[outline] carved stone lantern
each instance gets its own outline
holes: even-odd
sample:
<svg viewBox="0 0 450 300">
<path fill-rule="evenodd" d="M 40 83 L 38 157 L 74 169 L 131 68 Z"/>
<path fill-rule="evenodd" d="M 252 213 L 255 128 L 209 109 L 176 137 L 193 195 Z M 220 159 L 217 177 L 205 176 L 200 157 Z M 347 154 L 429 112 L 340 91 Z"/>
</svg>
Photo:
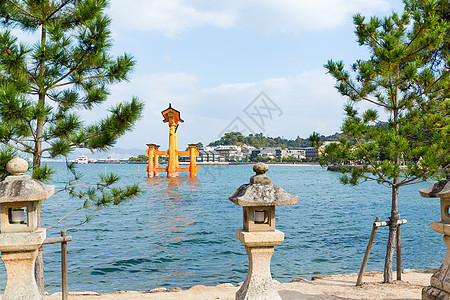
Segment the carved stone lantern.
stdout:
<svg viewBox="0 0 450 300">
<path fill-rule="evenodd" d="M 46 230 L 43 228 L 38 228 L 37 217 L 38 212 L 37 208 L 38 202 L 49 198 L 54 192 L 54 186 L 48 186 L 32 178 L 28 175 L 24 175 L 28 168 L 27 162 L 20 158 L 15 158 L 7 163 L 7 170 L 11 175 L 7 177 L 4 181 L 0 182 L 0 196 L 1 224 L 0 243 L 1 259 L 5 264 L 7 275 L 7 281 L 2 300 L 23 299 L 44 299 L 37 287 L 34 275 L 34 266 L 39 247 L 43 244 L 46 236 Z M 14 210 L 24 210 L 23 220 L 16 220 L 13 215 Z"/>
<path fill-rule="evenodd" d="M 438 182 L 437 182 L 428 188 L 419 191 L 422 197 L 431 198 L 440 198 L 441 214 L 441 222 L 432 222 L 430 226 L 432 230 L 444 235 L 443 239 L 447 246 L 447 253 L 443 262 L 439 269 L 432 275 L 430 282 L 430 286 L 425 287 L 422 291 L 422 299 L 450 299 L 450 211 L 449 213 L 450 205 L 450 180 L 443 180 Z"/>
<path fill-rule="evenodd" d="M 236 293 L 236 299 L 281 299 L 273 284 L 270 269 L 270 261 L 274 251 L 274 247 L 282 243 L 284 239 L 284 233 L 275 229 L 275 205 L 291 205 L 297 202 L 298 197 L 287 193 L 285 190 L 271 183 L 271 178 L 265 175 L 268 170 L 268 166 L 263 163 L 256 163 L 253 168 L 257 175 L 250 177 L 250 183 L 241 186 L 228 198 L 234 203 L 243 207 L 243 229 L 237 229 L 236 234 L 238 238 L 245 246 L 249 259 L 249 268 L 247 276 L 242 286 Z"/>
</svg>

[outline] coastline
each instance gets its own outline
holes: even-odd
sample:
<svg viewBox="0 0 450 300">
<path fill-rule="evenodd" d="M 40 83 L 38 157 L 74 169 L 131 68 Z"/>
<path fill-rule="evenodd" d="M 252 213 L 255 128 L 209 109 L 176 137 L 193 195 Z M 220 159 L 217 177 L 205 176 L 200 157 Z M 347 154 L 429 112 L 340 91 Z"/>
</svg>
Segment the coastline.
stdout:
<svg viewBox="0 0 450 300">
<path fill-rule="evenodd" d="M 310 281 L 303 278 L 295 279 L 288 283 L 280 283 L 274 280 L 274 284 L 283 300 L 306 299 L 421 299 L 421 294 L 422 288 L 429 285 L 431 276 L 436 269 L 424 270 L 413 270 L 405 269 L 403 272 L 402 281 L 396 281 L 391 284 L 385 284 L 381 283 L 383 279 L 383 272 L 368 272 L 364 274 L 362 286 L 356 287 L 355 284 L 358 274 L 354 273 L 352 274 L 314 277 Z M 216 286 L 208 286 L 198 285 L 185 290 L 177 288 L 170 290 L 163 288 L 154 289 L 148 292 L 138 291 L 121 291 L 105 294 L 100 294 L 93 292 L 75 292 L 69 293 L 69 298 L 73 300 L 123 300 L 127 299 L 134 300 L 142 299 L 149 300 L 229 300 L 235 299 L 235 293 L 240 288 L 228 283 L 224 283 Z M 46 300 L 52 300 L 61 299 L 61 293 L 56 293 L 45 297 Z"/>
<path fill-rule="evenodd" d="M 315 166 L 320 167 L 320 163 L 309 162 L 305 163 L 301 162 L 264 162 L 270 166 L 300 166 L 313 167 Z M 99 162 L 84 164 L 79 165 L 102 165 L 115 164 L 148 165 L 148 162 L 138 161 L 126 161 L 112 160 L 114 161 L 103 162 Z M 196 165 L 249 165 L 253 165 L 257 162 L 197 162 Z M 187 166 L 191 163 L 187 162 L 179 162 L 179 165 Z M 64 163 L 66 162 L 54 161 L 48 161 L 46 162 L 59 163 Z"/>
<path fill-rule="evenodd" d="M 316 167 L 320 167 L 320 164 L 316 163 L 301 163 L 303 162 L 293 163 L 289 162 L 287 163 L 279 162 L 275 162 L 271 163 L 265 162 L 268 166 L 295 166 Z M 219 162 L 213 163 L 209 163 L 197 162 L 197 165 L 249 165 L 253 166 L 256 162 L 227 162 L 217 163 Z M 186 163 L 180 162 L 180 166 L 182 164 L 189 165 L 189 163 Z"/>
</svg>

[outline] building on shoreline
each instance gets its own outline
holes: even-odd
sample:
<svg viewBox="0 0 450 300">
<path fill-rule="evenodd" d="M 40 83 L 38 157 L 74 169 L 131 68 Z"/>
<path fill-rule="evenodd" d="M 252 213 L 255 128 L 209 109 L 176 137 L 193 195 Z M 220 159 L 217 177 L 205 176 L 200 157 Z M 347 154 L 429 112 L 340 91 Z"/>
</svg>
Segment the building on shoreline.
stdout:
<svg viewBox="0 0 450 300">
<path fill-rule="evenodd" d="M 214 150 L 208 150 L 200 149 L 199 151 L 199 155 L 197 156 L 196 161 L 200 163 L 214 163 L 225 162 L 225 158 L 216 151 Z M 189 162 L 189 156 L 180 156 L 179 159 L 180 162 Z"/>
<path fill-rule="evenodd" d="M 276 150 L 276 157 L 280 159 L 291 157 L 293 157 L 299 159 L 305 159 L 306 157 L 306 152 L 304 149 L 298 148 L 288 148 L 286 149 L 280 149 Z"/>
<path fill-rule="evenodd" d="M 280 147 L 262 147 L 252 151 L 250 155 L 250 159 L 254 159 L 258 157 L 274 159 L 274 158 L 278 158 L 277 155 L 277 151 L 281 151 L 283 149 Z"/>
</svg>

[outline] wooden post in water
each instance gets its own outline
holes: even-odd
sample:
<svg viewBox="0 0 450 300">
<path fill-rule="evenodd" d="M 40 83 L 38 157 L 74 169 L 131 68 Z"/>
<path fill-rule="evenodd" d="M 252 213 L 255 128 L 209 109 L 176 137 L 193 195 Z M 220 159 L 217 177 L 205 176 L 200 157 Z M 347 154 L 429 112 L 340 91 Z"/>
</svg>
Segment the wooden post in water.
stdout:
<svg viewBox="0 0 450 300">
<path fill-rule="evenodd" d="M 370 254 L 373 243 L 376 233 L 378 227 L 377 226 L 375 223 L 380 221 L 380 218 L 376 216 L 375 221 L 373 224 L 372 230 L 363 260 L 356 284 L 356 286 L 360 286 L 362 283 L 362 279 Z"/>
<path fill-rule="evenodd" d="M 397 280 L 401 281 L 402 270 L 401 267 L 401 224 L 398 224 L 397 226 L 396 241 L 396 262 L 397 276 Z M 400 221 L 400 214 L 398 218 Z"/>
<path fill-rule="evenodd" d="M 66 230 L 61 230 L 61 237 L 63 237 L 63 241 L 61 243 L 61 263 L 62 291 L 62 300 L 68 300 L 68 290 L 67 269 L 67 241 L 65 241 L 66 234 Z"/>
</svg>

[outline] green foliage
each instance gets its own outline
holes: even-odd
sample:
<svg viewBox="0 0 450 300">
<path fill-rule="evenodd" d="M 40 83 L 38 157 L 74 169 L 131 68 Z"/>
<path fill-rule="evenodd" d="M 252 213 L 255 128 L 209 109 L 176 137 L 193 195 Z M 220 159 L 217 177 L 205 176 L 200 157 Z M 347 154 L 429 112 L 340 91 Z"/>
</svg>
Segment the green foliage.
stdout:
<svg viewBox="0 0 450 300">
<path fill-rule="evenodd" d="M 349 139 L 328 146 L 322 159 L 323 163 L 341 164 L 345 161 L 351 160 L 363 162 L 365 172 L 353 172 L 349 175 L 353 180 L 342 180 L 347 183 L 356 183 L 362 180 L 373 180 L 390 185 L 400 186 L 423 180 L 435 175 L 443 168 L 448 167 L 449 146 L 449 63 L 448 48 L 439 54 L 447 59 L 437 69 L 436 54 L 448 40 L 449 22 L 437 19 L 435 14 L 429 16 L 423 15 L 418 16 L 416 11 L 407 11 L 401 15 L 395 13 L 382 19 L 374 17 L 367 21 L 359 14 L 354 17 L 359 44 L 368 47 L 372 57 L 366 61 L 358 60 L 352 65 L 352 71 L 345 70 L 343 63 L 330 60 L 325 66 L 330 74 L 336 79 L 336 89 L 351 102 L 344 108 L 347 115 L 341 128 Z M 375 107 L 360 113 L 355 104 L 361 101 L 372 103 Z M 426 9 L 426 14 L 433 13 L 438 1 L 420 2 Z M 381 112 L 390 112 L 390 117 L 387 123 L 382 123 Z M 417 1 L 409 1 L 410 8 L 418 5 Z M 400 183 L 393 180 L 402 177 Z"/>
<path fill-rule="evenodd" d="M 201 142 L 199 142 L 195 144 L 197 146 L 197 150 L 198 150 L 204 147 L 203 143 Z M 185 151 L 188 151 L 190 148 L 188 145 L 185 149 Z"/>
<path fill-rule="evenodd" d="M 311 145 L 311 141 L 307 139 L 303 139 L 298 137 L 294 140 L 285 139 L 280 137 L 273 138 L 264 136 L 263 133 L 254 134 L 250 134 L 245 137 L 239 132 L 227 132 L 218 140 L 210 143 L 209 146 L 228 145 L 236 145 L 237 143 L 241 143 L 258 148 L 263 147 L 279 147 L 284 148 L 293 147 L 307 147 Z M 322 136 L 318 137 L 319 140 L 326 141 L 338 140 L 341 135 L 337 133 L 328 137 Z"/>
<path fill-rule="evenodd" d="M 104 13 L 109 1 L 101 0 L 63 1 L 46 0 L 37 2 L 32 1 L 9 0 L 0 2 L 0 18 L 3 28 L 0 32 L 0 100 L 0 142 L 19 151 L 33 155 L 33 175 L 38 169 L 42 156 L 47 153 L 52 157 L 67 156 L 74 148 L 87 148 L 93 150 L 108 150 L 120 136 L 130 130 L 143 111 L 143 103 L 134 97 L 130 102 L 122 102 L 109 110 L 109 115 L 93 124 L 84 124 L 79 114 L 82 110 L 91 110 L 108 99 L 108 85 L 126 80 L 135 63 L 132 56 L 127 54 L 114 58 L 109 53 L 112 43 L 109 27 L 111 20 Z M 40 39 L 32 46 L 20 42 L 11 32 L 12 27 L 31 32 L 40 32 Z"/>
<path fill-rule="evenodd" d="M 47 182 L 53 179 L 52 177 L 55 173 L 55 172 L 51 167 L 46 164 L 45 164 L 35 167 L 33 174 L 33 177 L 37 180 L 44 181 L 42 182 Z"/>
<path fill-rule="evenodd" d="M 122 204 L 125 201 L 142 195 L 142 192 L 138 184 L 123 187 L 123 188 L 112 186 L 119 181 L 119 177 L 112 173 L 98 176 L 100 181 L 94 184 L 74 184 L 75 181 L 80 179 L 81 175 L 77 173 L 74 164 L 69 164 L 68 169 L 72 173 L 75 180 L 69 183 L 62 189 L 56 192 L 57 193 L 67 191 L 72 197 L 80 199 L 83 205 L 69 213 L 53 225 L 48 228 L 50 228 L 62 222 L 66 218 L 75 212 L 84 209 L 94 208 L 99 210 Z M 93 217 L 85 213 L 85 220 L 78 225 L 88 223 Z"/>
<path fill-rule="evenodd" d="M 308 138 L 311 144 L 311 147 L 318 148 L 320 148 L 323 143 L 319 134 L 315 132 L 313 132 Z"/>
<path fill-rule="evenodd" d="M 54 172 L 46 165 L 41 165 L 42 158 L 67 157 L 75 148 L 85 148 L 94 151 L 106 151 L 116 143 L 117 139 L 129 131 L 142 115 L 144 104 L 134 97 L 128 102 L 121 102 L 110 108 L 95 122 L 87 125 L 80 116 L 83 112 L 92 110 L 105 102 L 109 95 L 108 85 L 128 80 L 135 63 L 133 57 L 128 53 L 114 58 L 110 53 L 112 43 L 110 27 L 111 19 L 104 13 L 110 2 L 106 0 L 78 0 L 74 1 L 60 0 L 8 0 L 0 2 L 0 142 L 7 148 L 33 157 L 32 170 L 34 179 L 49 180 Z M 68 162 L 67 167 L 72 173 L 73 179 L 64 190 L 70 191 L 70 195 L 83 199 L 85 206 L 105 207 L 118 204 L 127 198 L 137 196 L 140 192 L 136 185 L 122 188 L 115 187 L 118 177 L 110 175 L 101 178 L 99 183 L 93 183 L 93 188 L 75 184 L 82 176 L 76 172 L 73 165 Z M 14 28 L 35 34 L 36 40 L 34 44 L 21 42 L 12 32 Z M 0 151 L 0 164 L 7 158 L 8 154 Z"/>
<path fill-rule="evenodd" d="M 300 158 L 292 156 L 287 156 L 289 157 L 284 157 L 280 160 L 283 162 L 300 162 L 304 161 Z"/>
<path fill-rule="evenodd" d="M 336 88 L 350 103 L 344 108 L 347 115 L 341 128 L 347 137 L 339 143 L 327 146 L 321 160 L 322 164 L 342 164 L 349 160 L 360 163 L 363 167 L 343 167 L 341 181 L 345 184 L 355 185 L 363 181 L 372 180 L 391 188 L 392 200 L 390 222 L 398 221 L 398 195 L 399 187 L 423 181 L 435 176 L 450 166 L 450 137 L 449 133 L 450 117 L 450 97 L 449 73 L 450 69 L 449 40 L 450 25 L 448 11 L 449 6 L 448 1 L 428 0 L 405 0 L 405 12 L 400 15 L 396 13 L 381 19 L 373 16 L 369 21 L 359 14 L 353 16 L 359 45 L 369 48 L 370 58 L 366 60 L 357 60 L 352 66 L 350 71 L 346 70 L 342 61 L 329 60 L 325 67 L 336 80 Z M 392 282 L 392 266 L 396 226 L 390 226 L 385 265 L 384 282 Z M 365 102 L 375 107 L 362 112 L 358 110 L 357 102 Z M 385 113 L 390 114 L 387 123 L 382 117 Z"/>
<path fill-rule="evenodd" d="M 17 151 L 11 148 L 2 145 L 1 147 L 0 145 L 0 181 L 3 181 L 9 174 L 6 169 L 6 165 L 8 161 L 9 161 L 17 156 Z"/>
<path fill-rule="evenodd" d="M 131 161 L 135 161 L 144 162 L 148 161 L 148 155 L 146 155 L 140 154 L 142 155 L 138 155 L 138 157 L 130 157 L 129 161 L 130 160 Z"/>
<path fill-rule="evenodd" d="M 278 161 L 278 159 L 274 158 L 258 156 L 257 156 L 250 158 L 250 161 L 255 162 L 269 162 Z"/>
</svg>

